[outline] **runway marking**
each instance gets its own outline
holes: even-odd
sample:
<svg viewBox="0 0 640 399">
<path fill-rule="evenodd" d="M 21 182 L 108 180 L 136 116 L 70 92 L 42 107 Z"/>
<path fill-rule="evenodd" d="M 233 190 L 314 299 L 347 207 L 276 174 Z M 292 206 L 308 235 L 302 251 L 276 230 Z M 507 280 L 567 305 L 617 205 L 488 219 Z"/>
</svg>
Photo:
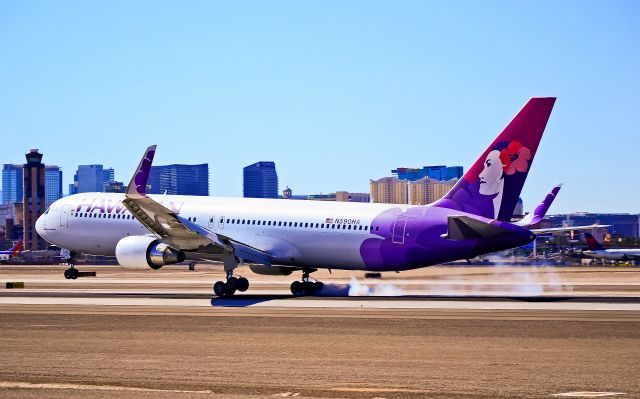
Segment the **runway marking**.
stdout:
<svg viewBox="0 0 640 399">
<path fill-rule="evenodd" d="M 293 393 L 291 392 L 285 392 L 283 393 L 275 394 L 272 396 L 285 397 L 297 397 L 301 394 L 298 392 Z"/>
<path fill-rule="evenodd" d="M 539 302 L 513 301 L 500 301 L 484 300 L 480 301 L 460 300 L 453 301 L 433 299 L 418 299 L 378 298 L 374 300 L 355 298 L 342 298 L 312 299 L 295 298 L 258 300 L 244 299 L 240 297 L 236 299 L 206 299 L 143 297 L 112 297 L 108 298 L 92 297 L 70 297 L 40 296 L 34 297 L 22 296 L 0 297 L 0 305 L 69 305 L 102 306 L 106 308 L 112 306 L 136 306 L 143 307 L 154 306 L 177 307 L 204 307 L 221 308 L 238 306 L 256 309 L 303 309 L 307 308 L 324 309 L 428 309 L 505 310 L 584 311 L 640 311 L 640 303 L 607 303 L 585 302 Z"/>
<path fill-rule="evenodd" d="M 371 387 L 335 387 L 329 389 L 332 391 L 344 392 L 375 393 L 426 393 L 431 392 L 426 390 L 413 389 L 395 388 Z"/>
<path fill-rule="evenodd" d="M 584 398 L 603 397 L 607 397 L 625 395 L 625 393 L 617 392 L 601 392 L 579 391 L 574 392 L 561 393 L 550 395 L 556 397 L 569 397 Z"/>
<path fill-rule="evenodd" d="M 24 382 L 0 381 L 0 388 L 17 389 L 48 389 L 71 390 L 87 390 L 110 391 L 150 392 L 184 393 L 210 394 L 214 391 L 208 390 L 184 390 L 160 389 L 106 385 L 77 384 L 57 383 L 34 383 Z"/>
</svg>

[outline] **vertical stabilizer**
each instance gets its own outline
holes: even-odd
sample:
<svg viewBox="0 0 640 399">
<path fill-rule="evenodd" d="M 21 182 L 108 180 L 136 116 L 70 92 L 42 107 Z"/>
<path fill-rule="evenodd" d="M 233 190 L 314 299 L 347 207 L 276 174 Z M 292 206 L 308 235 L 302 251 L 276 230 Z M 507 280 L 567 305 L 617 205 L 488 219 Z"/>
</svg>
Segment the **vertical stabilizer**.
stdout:
<svg viewBox="0 0 640 399">
<path fill-rule="evenodd" d="M 518 199 L 532 163 L 555 101 L 555 97 L 535 97 L 530 99 L 516 116 L 480 156 L 473 165 L 449 192 L 445 197 L 435 203 L 434 206 L 454 209 L 485 217 L 506 221 L 510 221 Z"/>
</svg>

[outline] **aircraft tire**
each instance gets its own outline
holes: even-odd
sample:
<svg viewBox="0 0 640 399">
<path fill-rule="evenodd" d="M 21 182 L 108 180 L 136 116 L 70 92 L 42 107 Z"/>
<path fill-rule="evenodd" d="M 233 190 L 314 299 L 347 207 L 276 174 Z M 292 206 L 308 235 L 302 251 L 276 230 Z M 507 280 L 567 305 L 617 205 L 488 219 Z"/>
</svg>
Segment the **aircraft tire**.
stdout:
<svg viewBox="0 0 640 399">
<path fill-rule="evenodd" d="M 64 275 L 65 279 L 70 279 L 72 278 L 71 275 L 70 271 L 73 269 L 67 269 L 64 271 Z"/>
<path fill-rule="evenodd" d="M 243 292 L 247 291 L 249 287 L 249 283 L 248 279 L 242 277 L 238 279 L 237 288 L 238 291 Z"/>
<path fill-rule="evenodd" d="M 304 289 L 303 283 L 299 281 L 293 281 L 290 288 L 291 289 L 291 293 L 295 296 L 299 296 L 303 295 L 305 290 Z"/>
<path fill-rule="evenodd" d="M 227 279 L 226 286 L 226 290 L 230 292 L 235 292 L 238 288 L 238 278 L 234 277 L 231 277 Z"/>
<path fill-rule="evenodd" d="M 225 291 L 226 291 L 225 283 L 222 281 L 218 281 L 214 284 L 213 289 L 214 293 L 218 296 L 221 297 L 225 295 Z"/>
<path fill-rule="evenodd" d="M 79 271 L 76 269 L 71 269 L 71 278 L 75 280 L 76 279 L 79 277 Z"/>
</svg>

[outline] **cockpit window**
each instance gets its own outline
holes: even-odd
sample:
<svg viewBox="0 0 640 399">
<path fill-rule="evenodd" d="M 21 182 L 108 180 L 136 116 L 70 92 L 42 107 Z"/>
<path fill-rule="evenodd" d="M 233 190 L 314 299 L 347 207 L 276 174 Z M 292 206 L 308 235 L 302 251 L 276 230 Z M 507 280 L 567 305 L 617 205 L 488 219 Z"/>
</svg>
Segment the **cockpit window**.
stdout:
<svg viewBox="0 0 640 399">
<path fill-rule="evenodd" d="M 47 208 L 44 213 L 46 215 L 49 213 L 50 207 L 47 207 Z"/>
</svg>

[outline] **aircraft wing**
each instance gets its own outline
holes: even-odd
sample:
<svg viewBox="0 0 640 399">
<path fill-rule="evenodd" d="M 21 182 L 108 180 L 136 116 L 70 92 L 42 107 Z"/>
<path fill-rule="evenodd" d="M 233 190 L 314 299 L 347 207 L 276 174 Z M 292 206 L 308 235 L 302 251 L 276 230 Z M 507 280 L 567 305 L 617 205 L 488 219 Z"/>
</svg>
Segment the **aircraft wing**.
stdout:
<svg viewBox="0 0 640 399">
<path fill-rule="evenodd" d="M 208 245 L 212 245 L 233 254 L 238 258 L 256 263 L 271 265 L 271 256 L 267 253 L 209 230 L 182 217 L 146 195 L 146 187 L 156 149 L 155 145 L 148 147 L 138 167 L 127 188 L 123 202 L 124 206 L 130 211 L 133 216 L 151 232 L 167 244 L 177 249 L 187 251 L 195 251 Z"/>
<path fill-rule="evenodd" d="M 532 229 L 529 230 L 536 234 L 541 234 L 559 232 L 571 231 L 584 230 L 589 230 L 597 228 L 604 228 L 612 226 L 610 225 L 605 225 L 594 224 L 594 225 L 580 226 L 558 227 L 554 228 Z"/>
</svg>

